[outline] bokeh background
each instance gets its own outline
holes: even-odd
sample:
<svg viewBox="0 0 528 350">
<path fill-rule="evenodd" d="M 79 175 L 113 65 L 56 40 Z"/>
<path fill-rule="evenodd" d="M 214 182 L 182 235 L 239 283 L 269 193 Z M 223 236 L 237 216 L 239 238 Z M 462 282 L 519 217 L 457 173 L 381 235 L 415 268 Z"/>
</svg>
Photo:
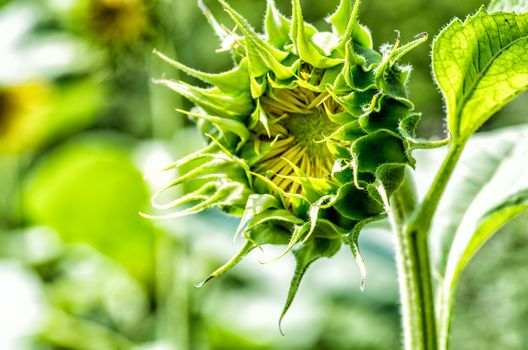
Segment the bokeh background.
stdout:
<svg viewBox="0 0 528 350">
<path fill-rule="evenodd" d="M 381 350 L 401 347 L 397 283 L 391 236 L 383 223 L 368 227 L 360 239 L 369 273 L 365 294 L 359 291 L 359 274 L 350 253 L 344 249 L 336 258 L 318 263 L 307 273 L 296 301 L 283 322 L 284 336 L 279 333 L 278 320 L 293 270 L 291 255 L 270 265 L 260 265 L 261 253 L 256 252 L 225 276 L 198 291 L 193 286 L 236 251 L 241 242 L 231 242 L 237 219 L 212 211 L 182 220 L 147 221 L 137 213 L 149 211 L 149 197 L 172 176 L 159 170 L 203 143 L 190 122 L 174 109 L 189 107 L 188 102 L 151 82 L 152 78 L 165 76 L 193 82 L 151 55 L 153 47 L 191 66 L 213 73 L 230 68 L 230 55 L 215 52 L 219 43 L 193 0 L 1 0 L 0 5 L 0 349 L 81 349 L 254 350 L 258 349 Z M 525 232 L 528 216 L 509 224 L 478 255 L 463 276 L 458 293 L 454 322 L 453 349 L 528 349 L 528 269 L 528 238 Z M 395 40 L 398 29 L 404 42 L 425 31 L 432 37 L 455 16 L 464 17 L 486 3 L 480 0 L 363 0 L 360 20 L 371 28 L 376 46 Z M 423 115 L 420 136 L 441 138 L 445 135 L 441 98 L 430 77 L 430 44 L 418 48 L 405 58 L 415 67 L 409 87 L 411 98 Z M 526 116 L 528 99 L 524 94 L 482 129 L 491 129 L 522 123 Z M 305 19 L 323 28 L 323 18 L 337 6 L 337 0 L 303 0 Z M 265 6 L 265 0 L 230 0 L 259 29 Z M 215 1 L 205 1 L 223 22 L 233 26 Z M 283 13 L 290 14 L 289 1 L 276 0 Z"/>
</svg>

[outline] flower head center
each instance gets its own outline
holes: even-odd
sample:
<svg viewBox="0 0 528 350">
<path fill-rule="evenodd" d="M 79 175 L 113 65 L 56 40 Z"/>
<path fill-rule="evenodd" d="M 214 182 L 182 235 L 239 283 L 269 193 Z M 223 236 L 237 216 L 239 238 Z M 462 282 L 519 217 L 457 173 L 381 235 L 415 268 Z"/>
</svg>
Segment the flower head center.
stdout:
<svg viewBox="0 0 528 350">
<path fill-rule="evenodd" d="M 299 173 L 307 177 L 322 179 L 330 176 L 335 158 L 328 148 L 325 140 L 337 130 L 338 124 L 334 123 L 327 115 L 328 111 L 333 113 L 340 108 L 326 92 L 318 92 L 302 87 L 297 87 L 293 89 L 273 89 L 260 98 L 260 102 L 269 120 L 269 135 L 268 140 L 273 145 L 271 149 L 254 167 L 256 171 L 267 176 L 284 191 L 292 193 L 302 193 L 302 187 L 298 181 Z"/>
<path fill-rule="evenodd" d="M 332 157 L 324 142 L 324 138 L 328 136 L 335 131 L 336 127 L 334 123 L 330 121 L 328 117 L 318 108 L 310 115 L 294 114 L 284 118 L 282 122 L 284 126 L 288 131 L 290 135 L 294 137 L 294 143 L 304 148 L 308 157 Z"/>
</svg>

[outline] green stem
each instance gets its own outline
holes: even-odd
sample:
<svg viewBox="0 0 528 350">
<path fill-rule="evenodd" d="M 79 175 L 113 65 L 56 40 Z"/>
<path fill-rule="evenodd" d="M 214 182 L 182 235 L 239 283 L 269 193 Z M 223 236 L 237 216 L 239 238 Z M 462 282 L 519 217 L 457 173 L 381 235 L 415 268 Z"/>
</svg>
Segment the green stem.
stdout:
<svg viewBox="0 0 528 350">
<path fill-rule="evenodd" d="M 418 235 L 428 236 L 427 235 L 430 229 L 433 218 L 441 198 L 452 174 L 457 164 L 465 145 L 465 141 L 459 141 L 451 144 L 447 154 L 433 182 L 419 207 L 418 208 L 413 215 L 410 221 L 409 229 L 413 231 Z"/>
<path fill-rule="evenodd" d="M 418 236 L 406 226 L 407 219 L 411 216 L 415 209 L 416 197 L 411 179 L 408 172 L 400 189 L 391 196 L 389 217 L 395 233 L 397 262 L 400 286 L 400 294 L 403 322 L 404 341 L 406 350 L 436 350 L 436 329 L 433 292 L 432 294 L 432 282 L 430 269 L 427 236 Z"/>
<path fill-rule="evenodd" d="M 405 237 L 409 237 L 416 246 L 418 257 L 418 264 L 422 268 L 421 275 L 422 280 L 420 281 L 424 300 L 432 303 L 433 295 L 430 275 L 428 241 L 429 233 L 434 216 L 443 194 L 459 160 L 465 146 L 466 140 L 458 140 L 451 144 L 447 154 L 428 192 L 421 203 L 408 220 L 408 225 L 405 230 Z M 445 349 L 445 327 L 443 326 L 446 321 L 445 318 L 450 318 L 449 314 L 446 315 L 444 310 L 440 315 L 438 320 L 440 336 L 440 344 L 438 344 L 436 333 L 436 329 L 426 330 L 433 336 L 430 340 L 434 339 L 434 344 L 429 344 L 426 349 L 437 349 L 439 345 L 441 349 Z M 426 309 L 425 315 L 427 328 L 431 325 L 435 325 L 435 317 L 434 307 Z M 428 319 L 432 317 L 432 321 Z"/>
<path fill-rule="evenodd" d="M 451 140 L 452 139 L 448 137 L 448 138 L 441 140 L 435 141 L 416 139 L 411 139 L 410 141 L 410 145 L 412 149 L 430 149 L 439 148 L 445 146 L 449 144 Z"/>
</svg>

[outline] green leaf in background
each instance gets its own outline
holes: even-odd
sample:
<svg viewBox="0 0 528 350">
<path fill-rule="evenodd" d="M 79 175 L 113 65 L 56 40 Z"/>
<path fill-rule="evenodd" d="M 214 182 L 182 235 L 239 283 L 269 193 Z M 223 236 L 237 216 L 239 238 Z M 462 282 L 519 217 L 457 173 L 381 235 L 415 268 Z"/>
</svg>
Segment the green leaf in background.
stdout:
<svg viewBox="0 0 528 350">
<path fill-rule="evenodd" d="M 439 285 L 441 349 L 447 349 L 451 315 L 455 298 L 456 284 L 462 271 L 477 251 L 499 228 L 522 212 L 528 209 L 528 139 L 528 128 L 515 128 L 481 134 L 468 143 L 466 152 L 462 157 L 460 167 L 455 171 L 454 182 L 449 186 L 441 205 L 433 233 L 434 238 L 442 240 L 443 246 L 449 248 L 442 250 L 436 265 L 441 277 Z"/>
<path fill-rule="evenodd" d="M 94 79 L 89 78 L 87 79 L 76 79 L 72 81 L 68 81 L 57 85 L 56 92 L 53 97 L 53 109 L 51 114 L 43 124 L 42 128 L 48 130 L 47 138 L 52 139 L 69 135 L 79 131 L 93 124 L 99 116 L 98 113 L 103 107 L 106 102 L 106 88 Z"/>
<path fill-rule="evenodd" d="M 79 138 L 60 147 L 41 160 L 37 167 L 30 173 L 23 189 L 23 214 L 29 222 L 35 225 L 49 226 L 58 232 L 64 241 L 72 243 L 80 242 L 89 244 L 113 259 L 128 269 L 132 275 L 142 281 L 150 281 L 152 277 L 153 257 L 152 258 L 154 231 L 152 224 L 137 214 L 147 206 L 150 195 L 143 180 L 142 175 L 133 165 L 129 156 L 130 145 L 115 135 L 95 135 Z"/>
<path fill-rule="evenodd" d="M 444 96 L 447 112 L 449 129 L 454 140 L 464 141 L 495 113 L 528 87 L 528 14 L 505 13 L 501 12 L 488 13 L 483 9 L 476 14 L 467 18 L 464 22 L 456 19 L 447 26 L 436 38 L 433 45 L 433 69 L 436 81 Z"/>
</svg>

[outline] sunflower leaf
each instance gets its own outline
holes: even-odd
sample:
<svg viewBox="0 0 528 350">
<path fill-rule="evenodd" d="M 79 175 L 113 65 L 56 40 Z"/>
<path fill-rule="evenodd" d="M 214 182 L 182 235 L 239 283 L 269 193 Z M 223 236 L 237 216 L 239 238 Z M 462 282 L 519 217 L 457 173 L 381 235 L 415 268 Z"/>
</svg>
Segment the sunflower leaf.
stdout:
<svg viewBox="0 0 528 350">
<path fill-rule="evenodd" d="M 464 22 L 456 19 L 443 30 L 434 41 L 432 54 L 434 75 L 444 97 L 447 112 L 449 129 L 454 140 L 464 141 L 496 112 L 522 92 L 528 88 L 528 14 L 505 13 L 501 12 L 488 13 L 483 9 L 476 14 L 467 18 Z"/>
<path fill-rule="evenodd" d="M 496 11 L 513 12 L 522 13 L 528 11 L 528 0 L 491 0 L 487 8 L 489 12 Z"/>
</svg>

